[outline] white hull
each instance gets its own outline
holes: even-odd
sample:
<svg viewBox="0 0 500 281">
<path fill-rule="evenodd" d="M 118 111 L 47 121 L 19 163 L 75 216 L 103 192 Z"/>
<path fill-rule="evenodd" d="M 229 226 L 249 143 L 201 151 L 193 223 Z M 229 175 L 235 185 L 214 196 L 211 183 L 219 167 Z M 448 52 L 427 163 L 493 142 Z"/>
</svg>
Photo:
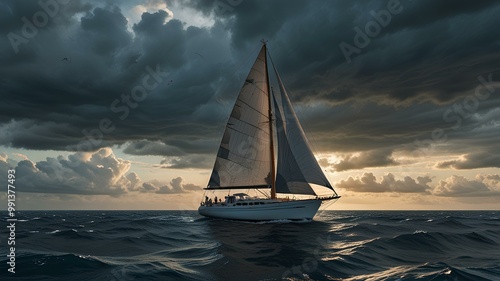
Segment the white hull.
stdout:
<svg viewBox="0 0 500 281">
<path fill-rule="evenodd" d="M 254 221 L 283 220 L 283 219 L 292 220 L 311 220 L 315 215 L 321 205 L 322 200 L 316 199 L 312 199 L 308 200 L 278 201 L 270 201 L 265 204 L 246 206 L 226 205 L 218 204 L 210 206 L 200 206 L 198 210 L 201 215 L 208 217 L 237 220 Z"/>
</svg>

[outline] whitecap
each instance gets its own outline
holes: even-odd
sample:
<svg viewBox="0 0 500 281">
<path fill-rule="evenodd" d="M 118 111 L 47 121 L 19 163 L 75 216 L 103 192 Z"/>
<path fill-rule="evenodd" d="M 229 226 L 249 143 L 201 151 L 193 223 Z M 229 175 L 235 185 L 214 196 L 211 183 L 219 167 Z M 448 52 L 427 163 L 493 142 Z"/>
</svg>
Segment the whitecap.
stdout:
<svg viewBox="0 0 500 281">
<path fill-rule="evenodd" d="M 180 219 L 185 222 L 194 222 L 194 218 L 193 217 L 181 216 Z"/>
<path fill-rule="evenodd" d="M 381 239 L 377 237 L 375 238 L 358 241 L 346 242 L 348 241 L 335 241 L 330 243 L 330 248 L 340 250 L 350 249 L 354 249 L 366 245 L 364 244 L 370 243 L 379 239 Z"/>
<path fill-rule="evenodd" d="M 294 223 L 307 223 L 312 221 L 309 219 L 296 220 L 282 219 L 276 219 L 278 220 L 261 221 L 253 222 L 249 221 L 244 223 L 261 224 L 277 224 Z"/>
</svg>

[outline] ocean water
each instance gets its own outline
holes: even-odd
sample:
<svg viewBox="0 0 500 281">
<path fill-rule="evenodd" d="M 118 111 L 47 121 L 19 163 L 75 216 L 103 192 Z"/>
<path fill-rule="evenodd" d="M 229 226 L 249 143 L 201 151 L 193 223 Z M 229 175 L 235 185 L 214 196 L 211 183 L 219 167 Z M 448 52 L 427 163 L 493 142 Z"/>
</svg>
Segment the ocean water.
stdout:
<svg viewBox="0 0 500 281">
<path fill-rule="evenodd" d="M 306 222 L 279 221 L 262 223 L 252 223 L 209 219 L 199 216 L 196 211 L 20 211 L 16 228 L 16 274 L 7 273 L 7 230 L 3 226 L 1 232 L 1 268 L 0 280 L 253 280 L 500 280 L 500 211 L 324 211 L 312 221 Z"/>
</svg>

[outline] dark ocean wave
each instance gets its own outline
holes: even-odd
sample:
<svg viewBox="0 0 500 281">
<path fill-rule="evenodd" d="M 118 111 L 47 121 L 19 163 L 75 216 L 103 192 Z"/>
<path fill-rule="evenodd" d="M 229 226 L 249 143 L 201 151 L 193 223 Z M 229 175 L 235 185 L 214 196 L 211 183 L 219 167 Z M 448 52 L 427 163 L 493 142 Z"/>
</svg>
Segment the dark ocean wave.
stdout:
<svg viewBox="0 0 500 281">
<path fill-rule="evenodd" d="M 55 231 L 47 233 L 45 234 L 51 234 L 56 237 L 63 239 L 73 239 L 80 240 L 84 239 L 87 240 L 92 241 L 97 239 L 92 233 L 84 231 L 80 231 L 73 229 L 68 229 L 60 231 Z"/>
<path fill-rule="evenodd" d="M 16 227 L 16 274 L 0 280 L 256 280 L 500 280 L 500 212 L 344 212 L 326 211 L 312 221 L 297 222 L 279 221 L 260 223 L 250 223 L 202 218 L 194 211 L 139 212 L 135 211 L 111 211 L 45 212 L 21 212 Z M 0 262 L 6 265 L 7 257 L 3 253 Z M 3 242 L 8 233 L 3 229 L 1 233 Z"/>
</svg>

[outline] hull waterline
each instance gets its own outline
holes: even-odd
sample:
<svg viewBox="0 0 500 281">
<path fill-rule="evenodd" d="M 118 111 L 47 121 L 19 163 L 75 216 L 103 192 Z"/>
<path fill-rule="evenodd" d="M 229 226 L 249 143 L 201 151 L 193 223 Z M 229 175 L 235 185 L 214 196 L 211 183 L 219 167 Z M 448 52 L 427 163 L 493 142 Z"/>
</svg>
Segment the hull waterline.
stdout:
<svg viewBox="0 0 500 281">
<path fill-rule="evenodd" d="M 309 200 L 299 200 L 279 202 L 274 202 L 261 205 L 247 206 L 216 205 L 208 206 L 200 206 L 198 210 L 201 215 L 208 217 L 225 219 L 251 221 L 285 220 L 311 220 L 315 215 L 321 205 L 321 200 L 317 199 L 313 199 Z"/>
</svg>

